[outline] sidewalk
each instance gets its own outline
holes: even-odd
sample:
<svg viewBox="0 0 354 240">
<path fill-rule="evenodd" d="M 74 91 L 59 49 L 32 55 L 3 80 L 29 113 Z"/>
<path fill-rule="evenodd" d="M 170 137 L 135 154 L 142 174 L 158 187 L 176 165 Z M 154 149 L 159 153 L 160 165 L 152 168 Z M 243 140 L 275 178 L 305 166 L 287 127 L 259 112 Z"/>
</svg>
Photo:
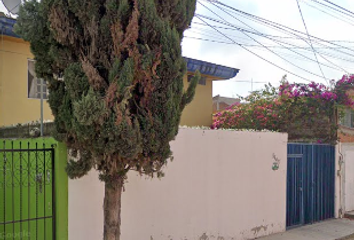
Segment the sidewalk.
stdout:
<svg viewBox="0 0 354 240">
<path fill-rule="evenodd" d="M 354 234 L 354 221 L 346 219 L 334 219 L 311 225 L 309 225 L 297 228 L 281 233 L 268 236 L 261 238 L 257 239 L 264 240 L 336 240 L 345 237 L 349 235 Z"/>
</svg>

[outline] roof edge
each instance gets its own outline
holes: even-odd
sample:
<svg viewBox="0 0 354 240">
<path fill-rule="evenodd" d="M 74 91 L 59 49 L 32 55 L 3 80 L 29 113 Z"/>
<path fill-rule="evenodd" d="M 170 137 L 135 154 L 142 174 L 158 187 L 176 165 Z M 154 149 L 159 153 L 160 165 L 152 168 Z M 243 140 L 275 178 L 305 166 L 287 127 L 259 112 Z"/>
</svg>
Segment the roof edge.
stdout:
<svg viewBox="0 0 354 240">
<path fill-rule="evenodd" d="M 235 68 L 228 67 L 212 63 L 200 60 L 184 57 L 186 61 L 187 65 L 187 70 L 191 72 L 194 72 L 198 70 L 202 74 L 211 76 L 226 80 L 226 79 L 230 79 L 236 77 L 240 70 Z"/>
</svg>

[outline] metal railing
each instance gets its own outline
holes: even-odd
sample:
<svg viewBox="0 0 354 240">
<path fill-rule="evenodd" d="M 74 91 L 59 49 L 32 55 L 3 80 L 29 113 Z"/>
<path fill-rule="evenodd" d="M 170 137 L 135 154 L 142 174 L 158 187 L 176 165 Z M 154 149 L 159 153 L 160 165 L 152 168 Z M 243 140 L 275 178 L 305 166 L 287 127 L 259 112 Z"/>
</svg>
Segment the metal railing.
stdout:
<svg viewBox="0 0 354 240">
<path fill-rule="evenodd" d="M 6 143 L 4 141 L 4 148 L 0 150 L 0 239 L 24 239 L 51 240 L 55 240 L 55 218 L 54 173 L 54 151 L 53 147 L 47 148 L 36 143 L 34 148 L 31 148 L 29 143 L 24 146 L 21 143 L 17 149 L 11 141 L 5 148 Z"/>
</svg>

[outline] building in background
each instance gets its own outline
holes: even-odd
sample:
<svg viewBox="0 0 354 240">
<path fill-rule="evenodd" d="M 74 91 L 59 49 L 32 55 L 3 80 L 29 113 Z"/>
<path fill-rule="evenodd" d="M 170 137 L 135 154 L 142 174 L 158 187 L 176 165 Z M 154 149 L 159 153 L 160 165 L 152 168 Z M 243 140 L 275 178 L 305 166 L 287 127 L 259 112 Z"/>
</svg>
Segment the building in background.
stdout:
<svg viewBox="0 0 354 240">
<path fill-rule="evenodd" d="M 225 110 L 226 108 L 236 104 L 240 103 L 240 99 L 236 98 L 223 97 L 219 95 L 213 97 L 213 113 L 219 112 Z"/>
</svg>

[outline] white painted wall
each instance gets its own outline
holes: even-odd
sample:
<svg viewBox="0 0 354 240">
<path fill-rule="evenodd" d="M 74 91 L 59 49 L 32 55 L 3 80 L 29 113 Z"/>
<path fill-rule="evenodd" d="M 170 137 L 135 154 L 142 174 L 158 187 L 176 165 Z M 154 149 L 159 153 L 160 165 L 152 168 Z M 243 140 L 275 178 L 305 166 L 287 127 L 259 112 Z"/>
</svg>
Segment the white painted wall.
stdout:
<svg viewBox="0 0 354 240">
<path fill-rule="evenodd" d="M 162 180 L 156 179 L 146 179 L 137 175 L 133 171 L 129 176 L 123 195 L 122 212 L 122 240 L 221 240 L 235 240 L 248 239 L 278 232 L 285 231 L 286 219 L 286 188 L 287 134 L 181 129 L 180 133 L 172 144 L 172 149 L 174 153 L 174 161 L 167 166 L 165 170 L 166 175 Z M 103 219 L 102 207 L 103 203 L 103 184 L 98 182 L 97 173 L 93 172 L 82 179 L 69 182 L 69 240 L 93 240 L 102 239 Z M 280 168 L 276 171 L 271 170 L 274 160 L 273 154 L 280 160 Z"/>
<path fill-rule="evenodd" d="M 69 240 L 99 240 L 103 239 L 103 212 L 102 212 L 104 192 L 104 185 L 98 179 L 98 173 L 95 171 L 91 171 L 88 175 L 80 179 L 73 180 L 69 180 L 68 187 L 68 193 L 69 197 L 68 204 L 68 224 Z"/>
<path fill-rule="evenodd" d="M 341 143 L 340 143 L 335 146 L 335 212 L 334 217 L 337 218 L 342 218 L 343 216 L 340 211 L 343 207 L 344 200 L 343 197 L 343 176 L 342 178 L 343 167 L 340 163 L 342 147 Z M 339 175 L 338 172 L 342 172 Z"/>
<path fill-rule="evenodd" d="M 342 146 L 342 151 L 344 163 L 344 210 L 347 211 L 354 211 L 354 144 L 352 143 L 343 143 Z"/>
</svg>

